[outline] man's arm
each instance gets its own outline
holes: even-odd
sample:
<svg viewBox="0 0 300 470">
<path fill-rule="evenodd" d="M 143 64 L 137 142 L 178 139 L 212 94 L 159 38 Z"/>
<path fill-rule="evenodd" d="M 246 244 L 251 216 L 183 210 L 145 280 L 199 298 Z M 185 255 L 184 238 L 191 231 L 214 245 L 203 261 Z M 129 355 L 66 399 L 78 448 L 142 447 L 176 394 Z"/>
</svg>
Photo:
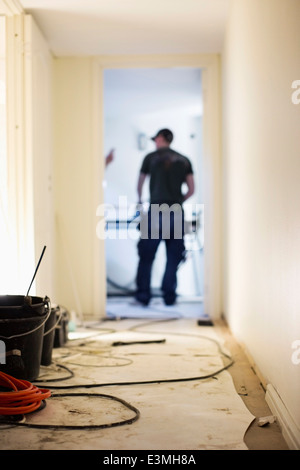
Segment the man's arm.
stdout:
<svg viewBox="0 0 300 470">
<path fill-rule="evenodd" d="M 107 156 L 106 155 L 105 162 L 105 166 L 107 166 L 113 161 L 114 157 L 114 151 L 113 148 Z"/>
<path fill-rule="evenodd" d="M 187 193 L 184 196 L 183 200 L 185 201 L 194 194 L 195 189 L 194 178 L 193 174 L 191 173 L 186 176 L 186 181 L 185 181 L 187 185 L 188 189 Z"/>
<path fill-rule="evenodd" d="M 139 175 L 137 188 L 138 198 L 138 203 L 141 203 L 142 201 L 142 191 L 145 180 L 147 176 L 147 174 L 141 172 Z"/>
</svg>

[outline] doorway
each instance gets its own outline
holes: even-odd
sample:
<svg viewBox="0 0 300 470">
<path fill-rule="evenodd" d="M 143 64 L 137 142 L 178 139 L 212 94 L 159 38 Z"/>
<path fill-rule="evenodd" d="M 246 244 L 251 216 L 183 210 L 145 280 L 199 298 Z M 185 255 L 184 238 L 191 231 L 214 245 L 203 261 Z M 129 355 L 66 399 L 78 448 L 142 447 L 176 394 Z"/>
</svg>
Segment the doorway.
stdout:
<svg viewBox="0 0 300 470">
<path fill-rule="evenodd" d="M 222 225 L 221 202 L 222 195 L 221 174 L 221 118 L 220 57 L 216 54 L 198 54 L 194 55 L 159 55 L 103 56 L 93 59 L 93 88 L 95 125 L 93 129 L 94 136 L 94 160 L 93 164 L 95 177 L 93 194 L 96 208 L 104 202 L 103 191 L 98 192 L 98 173 L 103 174 L 103 166 L 99 160 L 99 153 L 103 155 L 108 150 L 109 144 L 105 148 L 104 89 L 104 75 L 106 70 L 173 68 L 196 68 L 201 69 L 201 75 L 203 106 L 202 128 L 203 146 L 203 159 L 202 163 L 203 171 L 202 179 L 203 185 L 204 217 L 205 221 L 204 228 L 205 247 L 204 258 L 204 296 L 203 301 L 204 313 L 214 320 L 220 318 L 222 313 L 222 270 L 222 234 L 221 229 Z M 106 298 L 106 282 L 104 294 L 103 289 L 103 282 L 106 276 L 106 263 L 101 263 L 105 256 L 105 243 L 98 243 L 99 239 L 96 236 L 93 248 L 94 258 L 99 260 L 99 263 L 95 263 L 94 276 L 94 289 L 93 312 L 103 312 L 103 303 Z M 109 167 L 102 178 L 106 180 L 106 186 L 104 194 L 107 190 L 107 184 L 112 172 L 113 166 Z M 136 185 L 135 174 L 131 180 L 133 189 Z M 117 151 L 115 162 L 117 161 Z"/>
<path fill-rule="evenodd" d="M 202 71 L 199 67 L 163 67 L 159 68 L 142 68 L 108 69 L 104 70 L 103 84 L 104 96 L 104 142 L 105 156 L 114 148 L 114 160 L 106 169 L 104 185 L 104 200 L 108 212 L 107 237 L 105 241 L 107 288 L 107 296 L 128 296 L 135 290 L 135 278 L 138 260 L 136 247 L 139 236 L 134 221 L 137 199 L 136 187 L 139 170 L 144 156 L 155 149 L 151 137 L 161 128 L 169 127 L 174 133 L 173 148 L 189 158 L 193 165 L 196 187 L 195 195 L 185 203 L 185 211 L 187 222 L 191 223 L 192 230 L 186 237 L 187 258 L 178 271 L 178 293 L 181 298 L 203 300 L 204 290 L 204 219 L 203 206 L 204 202 L 203 189 L 203 116 Z M 161 243 L 153 266 L 152 279 L 152 289 L 154 296 L 160 296 L 160 287 L 165 261 L 165 246 Z M 144 190 L 144 200 L 148 199 L 148 189 L 147 184 Z M 125 219 L 133 224 L 124 224 Z"/>
</svg>

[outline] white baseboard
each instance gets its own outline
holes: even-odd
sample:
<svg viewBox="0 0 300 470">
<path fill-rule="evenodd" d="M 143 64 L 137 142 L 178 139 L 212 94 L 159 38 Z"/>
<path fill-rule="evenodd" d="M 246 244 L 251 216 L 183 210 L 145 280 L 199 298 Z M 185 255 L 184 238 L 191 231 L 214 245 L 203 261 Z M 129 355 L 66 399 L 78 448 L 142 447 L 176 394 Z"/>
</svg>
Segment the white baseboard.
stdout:
<svg viewBox="0 0 300 470">
<path fill-rule="evenodd" d="M 287 444 L 291 450 L 300 450 L 300 431 L 275 389 L 271 384 L 268 383 L 265 398 L 274 416 L 276 416 L 277 421 L 281 428 L 282 433 L 285 440 Z"/>
</svg>

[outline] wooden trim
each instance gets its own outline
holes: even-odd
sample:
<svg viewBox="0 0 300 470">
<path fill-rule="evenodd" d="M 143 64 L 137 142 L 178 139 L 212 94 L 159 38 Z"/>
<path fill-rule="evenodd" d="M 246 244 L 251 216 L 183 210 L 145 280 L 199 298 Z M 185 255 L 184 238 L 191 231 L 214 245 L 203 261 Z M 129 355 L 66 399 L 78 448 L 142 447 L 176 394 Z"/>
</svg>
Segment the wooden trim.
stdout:
<svg viewBox="0 0 300 470">
<path fill-rule="evenodd" d="M 104 130 L 103 113 L 101 110 L 101 103 L 103 103 L 103 76 L 102 69 L 98 61 L 92 61 L 92 86 L 93 100 L 92 119 L 93 126 L 92 133 L 93 138 L 92 142 L 93 164 L 94 171 L 90 178 L 93 183 L 93 203 L 95 208 L 94 219 L 91 223 L 96 227 L 96 211 L 98 206 L 103 203 L 104 199 L 103 189 L 100 183 L 104 178 L 104 159 L 98 157 L 103 153 Z M 93 265 L 93 316 L 99 317 L 105 317 L 106 313 L 106 275 L 105 246 L 103 240 L 99 240 L 95 233 L 94 241 L 93 252 L 94 267 Z"/>
<path fill-rule="evenodd" d="M 300 431 L 289 412 L 285 406 L 279 395 L 275 389 L 271 384 L 268 384 L 267 389 L 266 396 L 266 400 L 272 412 L 276 417 L 277 421 L 281 428 L 282 434 L 291 450 L 300 450 Z"/>
</svg>

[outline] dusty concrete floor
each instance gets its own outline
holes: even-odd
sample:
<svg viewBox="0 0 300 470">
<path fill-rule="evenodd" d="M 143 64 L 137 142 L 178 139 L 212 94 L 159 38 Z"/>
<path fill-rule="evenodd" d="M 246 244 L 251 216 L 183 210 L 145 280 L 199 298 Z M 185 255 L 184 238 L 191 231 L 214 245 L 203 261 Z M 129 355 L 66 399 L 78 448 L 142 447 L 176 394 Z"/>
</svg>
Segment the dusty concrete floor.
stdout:
<svg viewBox="0 0 300 470">
<path fill-rule="evenodd" d="M 142 410 L 142 418 L 135 425 L 120 429 L 100 431 L 97 435 L 82 433 L 78 444 L 87 449 L 131 449 L 131 443 L 137 448 L 165 448 L 157 436 L 158 428 L 162 438 L 166 438 L 167 445 L 171 444 L 173 449 L 180 449 L 182 444 L 179 429 L 182 433 L 186 432 L 185 449 L 211 449 L 215 447 L 233 450 L 243 449 L 256 450 L 288 450 L 277 422 L 262 427 L 258 425 L 258 418 L 272 415 L 265 399 L 265 391 L 242 349 L 232 336 L 224 321 L 215 322 L 214 326 L 197 327 L 197 315 L 193 316 L 193 304 L 186 307 L 187 316 L 169 327 L 168 348 L 162 356 L 155 346 L 148 346 L 146 351 L 137 346 L 122 349 L 122 357 L 134 359 L 136 369 L 131 367 L 91 369 L 82 366 L 78 368 L 78 384 L 94 377 L 95 383 L 119 380 L 125 382 L 130 377 L 156 378 L 158 371 L 165 377 L 172 373 L 194 373 L 198 371 L 203 356 L 210 357 L 203 364 L 204 368 L 213 366 L 212 370 L 222 359 L 216 355 L 214 350 L 207 342 L 201 345 L 198 338 L 194 344 L 192 337 L 187 343 L 178 336 L 187 327 L 187 332 L 214 337 L 216 335 L 223 340 L 223 344 L 233 360 L 233 364 L 227 369 L 226 373 L 218 376 L 216 380 L 198 383 L 187 383 L 145 387 L 122 387 L 108 388 L 109 393 L 122 393 L 123 398 L 137 404 Z M 74 449 L 73 434 L 61 432 L 18 429 L 7 429 L 0 445 L 1 449 Z M 116 332 L 104 336 L 105 340 L 95 345 L 90 356 L 86 353 L 82 358 L 90 366 L 94 365 L 98 367 L 101 356 L 96 354 L 98 349 L 108 352 L 111 348 L 105 349 L 115 337 Z M 59 416 L 63 414 L 69 403 L 50 403 L 38 417 L 56 421 Z M 117 322 L 121 339 L 124 333 L 129 334 L 124 322 Z M 77 417 L 82 405 L 81 415 L 85 404 L 76 403 L 71 411 Z M 226 408 L 227 392 L 231 395 L 230 410 Z M 89 417 L 94 414 L 88 408 L 83 412 Z M 152 312 L 159 312 L 161 307 L 157 303 Z M 158 324 L 155 333 L 161 335 L 161 328 Z M 108 322 L 104 326 L 114 327 L 113 322 Z M 219 402 L 208 402 L 218 396 Z M 174 401 L 170 407 L 170 391 Z M 167 356 L 176 358 L 170 362 Z M 154 403 L 160 404 L 156 411 Z M 61 353 L 57 349 L 54 355 Z M 180 349 L 185 354 L 179 355 Z M 175 427 L 170 432 L 170 425 Z M 219 437 L 216 437 L 218 427 Z M 234 415 L 237 411 L 236 422 Z"/>
<path fill-rule="evenodd" d="M 283 437 L 279 426 L 277 422 L 272 423 L 262 427 L 258 425 L 259 418 L 272 415 L 272 413 L 265 399 L 265 390 L 260 380 L 253 369 L 243 350 L 231 333 L 224 319 L 214 323 L 214 328 L 218 334 L 223 337 L 225 341 L 225 345 L 229 350 L 233 360 L 233 364 L 228 370 L 232 377 L 237 392 L 242 399 L 249 411 L 255 416 L 255 420 L 252 422 L 247 431 L 244 439 L 245 443 L 250 450 L 289 450 L 289 449 Z M 187 303 L 187 316 L 197 318 L 197 310 L 192 303 Z M 203 312 L 202 307 L 204 306 L 200 303 L 198 311 L 200 311 L 200 318 L 202 318 Z M 108 306 L 110 305 L 110 301 L 108 301 Z"/>
</svg>

